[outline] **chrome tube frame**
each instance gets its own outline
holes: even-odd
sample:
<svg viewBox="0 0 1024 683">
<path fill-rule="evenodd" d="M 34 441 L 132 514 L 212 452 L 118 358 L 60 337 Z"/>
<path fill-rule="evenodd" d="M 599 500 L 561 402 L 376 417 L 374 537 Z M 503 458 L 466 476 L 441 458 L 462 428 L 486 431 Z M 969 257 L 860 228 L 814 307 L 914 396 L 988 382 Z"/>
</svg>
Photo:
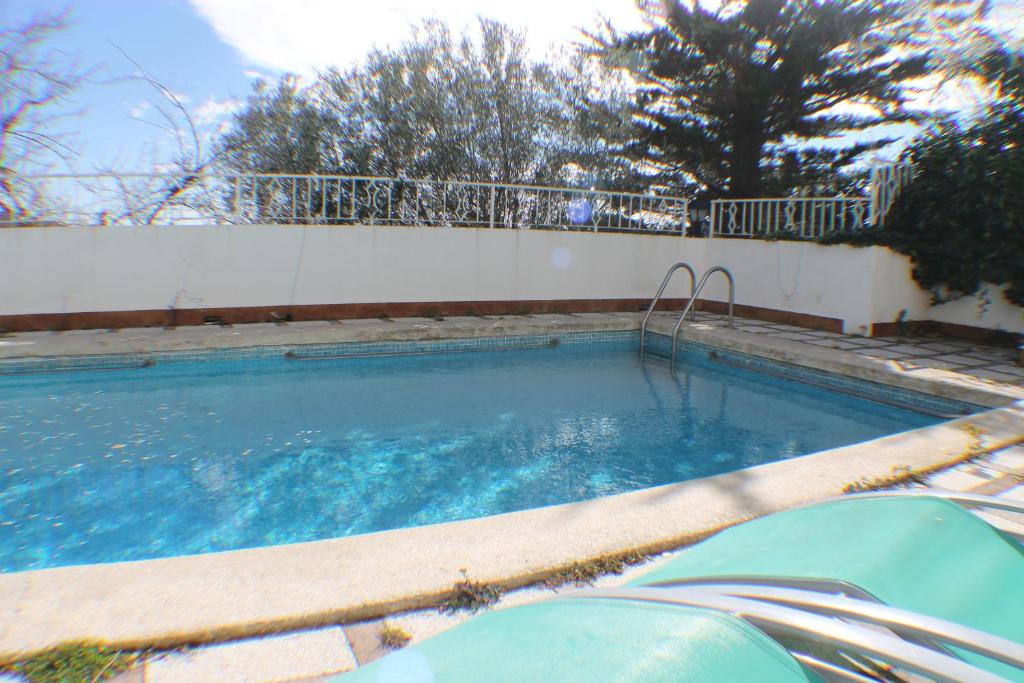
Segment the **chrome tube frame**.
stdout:
<svg viewBox="0 0 1024 683">
<path fill-rule="evenodd" d="M 920 644 L 944 651 L 944 647 L 935 648 L 932 643 L 952 645 L 1024 670 L 1024 645 L 998 636 L 942 619 L 891 606 L 872 600 L 864 600 L 791 588 L 724 583 L 716 584 L 709 583 L 691 588 L 697 590 L 774 603 L 818 613 L 826 616 L 852 618 L 858 621 L 883 627 L 902 636 L 908 636 Z"/>
<path fill-rule="evenodd" d="M 558 599 L 606 599 L 669 604 L 714 610 L 728 613 L 741 618 L 770 636 L 788 636 L 848 649 L 864 656 L 876 658 L 942 682 L 955 683 L 967 680 L 983 683 L 1003 683 L 1005 679 L 938 651 L 874 630 L 815 613 L 773 603 L 718 593 L 700 588 L 622 588 L 618 589 L 593 589 L 566 594 Z"/>
<path fill-rule="evenodd" d="M 692 302 L 696 288 L 696 276 L 695 272 L 691 266 L 684 262 L 678 262 L 671 267 L 664 278 L 656 294 L 652 300 L 642 320 L 640 330 L 640 354 L 641 360 L 644 356 L 645 346 L 645 335 L 648 322 L 657 304 L 676 270 L 683 268 L 689 272 L 691 284 L 689 301 Z M 696 312 L 694 309 L 693 317 L 695 320 Z"/>
</svg>

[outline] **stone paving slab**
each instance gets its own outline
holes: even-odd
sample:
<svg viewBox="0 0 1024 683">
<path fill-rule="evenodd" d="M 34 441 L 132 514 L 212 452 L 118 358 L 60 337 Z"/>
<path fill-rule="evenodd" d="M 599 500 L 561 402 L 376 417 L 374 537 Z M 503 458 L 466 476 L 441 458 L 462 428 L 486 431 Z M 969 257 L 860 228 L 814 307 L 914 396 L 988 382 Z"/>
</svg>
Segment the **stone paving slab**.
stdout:
<svg viewBox="0 0 1024 683">
<path fill-rule="evenodd" d="M 269 683 L 343 672 L 355 668 L 356 661 L 342 628 L 338 626 L 202 647 L 181 653 L 173 653 L 151 659 L 145 665 L 145 683 L 224 683 Z"/>
<path fill-rule="evenodd" d="M 960 468 L 952 468 L 932 477 L 928 482 L 929 486 L 937 488 L 958 491 L 965 491 L 987 483 L 991 478 L 980 477 L 975 474 Z"/>
<path fill-rule="evenodd" d="M 967 375 L 981 379 L 990 380 L 1000 383 L 1011 384 L 1017 384 L 1020 378 L 1016 376 L 984 368 L 970 368 L 959 371 Z"/>
</svg>

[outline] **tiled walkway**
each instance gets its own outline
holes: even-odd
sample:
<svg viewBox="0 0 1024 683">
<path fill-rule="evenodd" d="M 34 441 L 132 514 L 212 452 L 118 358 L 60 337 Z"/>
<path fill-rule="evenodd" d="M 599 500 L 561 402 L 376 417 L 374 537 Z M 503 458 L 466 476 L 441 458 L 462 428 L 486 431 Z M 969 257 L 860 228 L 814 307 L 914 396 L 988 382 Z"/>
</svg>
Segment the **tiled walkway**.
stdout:
<svg viewBox="0 0 1024 683">
<path fill-rule="evenodd" d="M 861 337 L 808 329 L 789 325 L 737 318 L 734 323 L 736 330 L 853 352 L 863 356 L 888 360 L 898 365 L 902 371 L 912 371 L 919 368 L 933 368 L 967 375 L 983 381 L 1024 387 L 1024 367 L 1016 364 L 1018 352 L 1011 348 L 984 345 L 965 340 L 939 337 Z M 717 326 L 726 324 L 726 316 L 700 312 L 696 321 Z M 656 316 L 671 317 L 660 313 Z"/>
</svg>

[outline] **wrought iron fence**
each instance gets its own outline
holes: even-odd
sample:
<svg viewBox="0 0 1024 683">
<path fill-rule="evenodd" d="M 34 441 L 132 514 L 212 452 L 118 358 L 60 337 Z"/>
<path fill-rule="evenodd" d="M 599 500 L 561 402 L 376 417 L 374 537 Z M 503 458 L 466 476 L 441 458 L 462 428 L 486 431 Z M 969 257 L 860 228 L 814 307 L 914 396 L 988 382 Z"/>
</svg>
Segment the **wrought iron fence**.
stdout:
<svg viewBox="0 0 1024 683">
<path fill-rule="evenodd" d="M 710 210 L 710 236 L 735 237 L 786 237 L 812 239 L 832 233 L 856 231 L 882 224 L 899 192 L 911 182 L 914 168 L 909 164 L 900 163 L 873 167 L 871 173 L 871 182 L 868 197 L 844 197 L 810 198 L 800 197 L 712 200 Z"/>
<path fill-rule="evenodd" d="M 762 237 L 783 236 L 809 239 L 820 237 L 833 232 L 858 230 L 863 228 L 869 212 L 869 200 L 864 198 L 793 198 L 721 200 L 711 201 L 711 230 L 713 236 L 738 237 Z"/>
<path fill-rule="evenodd" d="M 46 175 L 9 177 L 0 181 L 0 225 L 95 225 L 237 224 L 374 225 L 461 227 L 685 233 L 688 224 L 687 199 L 667 196 L 555 187 L 344 176 L 268 174 L 126 174 L 118 175 Z"/>
<path fill-rule="evenodd" d="M 874 166 L 871 171 L 870 193 L 871 209 L 868 220 L 871 225 L 882 225 L 898 193 L 912 181 L 914 170 L 913 165 L 908 163 L 891 164 Z"/>
</svg>

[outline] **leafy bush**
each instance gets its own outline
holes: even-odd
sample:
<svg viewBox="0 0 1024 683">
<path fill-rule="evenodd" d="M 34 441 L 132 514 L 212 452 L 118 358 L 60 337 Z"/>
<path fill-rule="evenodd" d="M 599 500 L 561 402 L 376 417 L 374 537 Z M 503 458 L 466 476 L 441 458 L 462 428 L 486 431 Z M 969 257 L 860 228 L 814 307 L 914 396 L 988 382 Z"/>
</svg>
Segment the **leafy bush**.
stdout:
<svg viewBox="0 0 1024 683">
<path fill-rule="evenodd" d="M 915 165 L 915 177 L 896 199 L 882 229 L 830 235 L 818 240 L 827 244 L 846 243 L 854 246 L 885 245 L 911 257 L 914 264 L 913 276 L 921 286 L 931 289 L 936 303 L 979 293 L 984 282 L 1006 286 L 1005 298 L 1018 305 L 1024 305 L 1024 121 L 1024 53 L 998 49 L 971 63 L 971 74 L 989 83 L 998 97 L 996 104 L 988 107 L 980 120 L 964 129 L 951 119 L 940 123 L 908 150 L 908 157 Z"/>
<path fill-rule="evenodd" d="M 924 287 L 931 289 L 937 302 L 977 293 L 983 282 L 1007 286 L 1006 298 L 1019 305 L 1024 305 L 1024 137 L 1024 106 L 1006 105 L 993 117 L 964 131 L 949 121 L 911 149 L 910 156 L 915 165 L 915 178 L 894 203 L 883 230 L 873 237 L 912 258 L 914 278 Z"/>
</svg>

